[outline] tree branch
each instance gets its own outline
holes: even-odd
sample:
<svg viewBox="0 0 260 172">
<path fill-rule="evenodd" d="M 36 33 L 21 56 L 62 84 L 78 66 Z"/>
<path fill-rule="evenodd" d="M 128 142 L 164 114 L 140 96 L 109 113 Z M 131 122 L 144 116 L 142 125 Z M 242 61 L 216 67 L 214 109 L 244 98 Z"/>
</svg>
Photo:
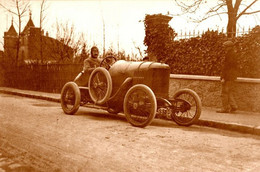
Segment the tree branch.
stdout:
<svg viewBox="0 0 260 172">
<path fill-rule="evenodd" d="M 216 12 L 226 5 L 225 3 L 222 3 L 215 6 L 216 7 L 210 8 L 210 9 L 207 13 L 207 14 L 211 13 Z"/>
<path fill-rule="evenodd" d="M 28 4 L 27 2 L 22 10 L 21 15 L 23 15 L 26 11 L 27 13 L 27 11 L 30 6 L 29 1 Z"/>
<path fill-rule="evenodd" d="M 259 13 L 260 11 L 259 9 L 258 11 L 248 12 L 243 13 L 243 15 L 249 15 L 257 13 Z"/>
<path fill-rule="evenodd" d="M 203 2 L 203 0 L 199 0 L 193 1 L 193 3 L 189 5 L 185 4 L 187 3 L 179 2 L 179 0 L 175 0 L 176 4 L 181 7 L 183 12 L 186 13 L 195 13 L 196 11 L 200 6 Z"/>
<path fill-rule="evenodd" d="M 246 7 L 246 8 L 235 18 L 238 19 L 244 14 L 245 14 L 248 9 L 259 0 L 254 0 L 251 4 Z"/>
<path fill-rule="evenodd" d="M 227 12 L 220 12 L 222 13 L 211 14 L 213 15 L 209 15 L 206 17 L 201 18 L 203 19 L 198 20 L 194 20 L 194 22 L 199 23 L 208 19 L 209 18 L 216 16 L 221 16 L 219 15 L 227 14 Z"/>
<path fill-rule="evenodd" d="M 235 14 L 237 14 L 239 7 L 241 4 L 242 0 L 236 0 L 236 2 L 234 8 L 235 12 L 234 10 Z"/>
<path fill-rule="evenodd" d="M 9 12 L 15 15 L 16 15 L 18 14 L 14 12 L 6 7 L 0 3 L 1 8 L 2 7 Z"/>
</svg>

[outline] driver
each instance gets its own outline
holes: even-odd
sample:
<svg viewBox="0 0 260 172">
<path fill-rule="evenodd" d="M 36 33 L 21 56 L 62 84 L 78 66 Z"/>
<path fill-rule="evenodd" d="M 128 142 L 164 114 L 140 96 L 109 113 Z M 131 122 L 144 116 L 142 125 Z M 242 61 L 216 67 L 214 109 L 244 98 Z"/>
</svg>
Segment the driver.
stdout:
<svg viewBox="0 0 260 172">
<path fill-rule="evenodd" d="M 94 45 L 91 49 L 91 57 L 88 58 L 84 60 L 84 64 L 82 73 L 88 72 L 92 72 L 95 68 L 99 66 L 101 62 L 101 59 L 98 58 L 99 54 L 99 51 L 97 47 L 95 46 Z"/>
<path fill-rule="evenodd" d="M 78 85 L 85 86 L 88 84 L 88 81 L 91 73 L 95 68 L 99 66 L 102 60 L 98 58 L 99 54 L 99 51 L 97 47 L 95 46 L 94 45 L 91 49 L 91 57 L 89 57 L 86 59 L 84 61 L 83 69 L 80 74 L 76 77 L 75 81 Z"/>
</svg>

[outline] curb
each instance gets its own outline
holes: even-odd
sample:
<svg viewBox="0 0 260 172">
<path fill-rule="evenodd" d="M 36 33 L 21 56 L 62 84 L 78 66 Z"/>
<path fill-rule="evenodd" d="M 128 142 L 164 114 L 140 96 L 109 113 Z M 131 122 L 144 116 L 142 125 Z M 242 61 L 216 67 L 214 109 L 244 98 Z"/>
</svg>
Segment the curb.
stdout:
<svg viewBox="0 0 260 172">
<path fill-rule="evenodd" d="M 200 119 L 193 125 L 203 126 L 220 129 L 238 132 L 247 134 L 260 135 L 260 127 L 256 127 L 248 125 L 245 125 L 233 123 L 228 123 L 216 121 L 206 120 Z M 16 92 L 14 91 L 0 90 L 0 93 L 2 93 L 20 96 L 31 98 L 39 99 L 44 100 L 60 103 L 60 98 L 55 98 L 47 96 L 41 95 L 35 95 L 26 93 Z"/>
<path fill-rule="evenodd" d="M 2 93 L 14 95 L 25 97 L 39 99 L 45 100 L 49 101 L 56 102 L 60 103 L 60 99 L 58 98 L 54 98 L 46 96 L 40 95 L 34 95 L 26 93 L 17 92 L 4 90 L 0 90 L 0 93 Z"/>
<path fill-rule="evenodd" d="M 238 132 L 246 134 L 260 135 L 260 128 L 258 127 L 254 127 L 249 125 L 245 125 L 234 123 L 228 123 L 215 121 L 205 120 L 199 119 L 195 125 L 210 127 L 214 128 L 227 130 L 232 131 Z"/>
</svg>

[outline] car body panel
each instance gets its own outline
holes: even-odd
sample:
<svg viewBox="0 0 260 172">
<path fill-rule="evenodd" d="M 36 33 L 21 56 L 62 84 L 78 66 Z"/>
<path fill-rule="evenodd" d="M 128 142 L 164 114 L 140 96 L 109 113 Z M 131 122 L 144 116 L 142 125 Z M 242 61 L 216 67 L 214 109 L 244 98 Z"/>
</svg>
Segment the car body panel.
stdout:
<svg viewBox="0 0 260 172">
<path fill-rule="evenodd" d="M 144 84 L 148 86 L 154 91 L 155 95 L 161 97 L 168 98 L 169 84 L 170 71 L 170 67 L 166 64 L 164 64 L 156 62 L 136 62 L 130 61 L 120 60 L 113 64 L 109 70 L 112 79 L 113 87 L 112 91 L 112 95 L 114 95 L 126 79 L 129 77 L 133 78 L 133 85 L 138 84 Z"/>
</svg>

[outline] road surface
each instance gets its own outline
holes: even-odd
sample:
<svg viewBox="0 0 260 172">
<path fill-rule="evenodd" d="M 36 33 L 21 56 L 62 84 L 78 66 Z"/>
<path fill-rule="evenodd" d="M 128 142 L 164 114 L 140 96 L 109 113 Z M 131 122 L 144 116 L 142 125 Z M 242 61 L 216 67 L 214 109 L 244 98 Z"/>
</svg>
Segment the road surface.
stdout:
<svg viewBox="0 0 260 172">
<path fill-rule="evenodd" d="M 138 171 L 142 172 L 151 171 L 171 172 L 174 171 L 208 171 L 212 172 L 225 171 L 260 171 L 260 137 L 256 136 L 198 126 L 184 127 L 178 126 L 174 122 L 155 119 L 150 125 L 145 128 L 139 128 L 131 126 L 122 115 L 117 116 L 106 113 L 105 111 L 81 107 L 76 115 L 65 115 L 62 110 L 59 103 L 10 95 L 0 94 L 0 171 L 6 169 L 6 162 L 9 160 L 26 167 L 26 169 L 35 169 L 32 171 L 64 171 L 68 172 L 73 171 L 123 171 L 127 172 Z M 4 161 L 1 155 L 6 155 Z"/>
</svg>

